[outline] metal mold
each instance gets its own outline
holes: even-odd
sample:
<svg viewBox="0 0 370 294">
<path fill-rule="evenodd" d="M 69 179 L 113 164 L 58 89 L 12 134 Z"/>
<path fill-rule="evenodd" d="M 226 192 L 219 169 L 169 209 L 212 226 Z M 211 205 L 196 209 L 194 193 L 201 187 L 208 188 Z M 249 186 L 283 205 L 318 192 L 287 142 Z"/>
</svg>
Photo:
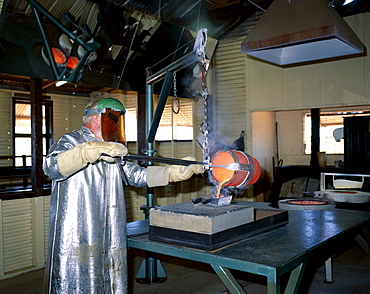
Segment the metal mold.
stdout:
<svg viewBox="0 0 370 294">
<path fill-rule="evenodd" d="M 200 210 L 205 214 L 205 218 L 212 217 L 218 214 L 222 214 L 227 215 L 228 220 L 221 222 L 217 229 L 207 232 L 202 232 L 194 230 L 190 231 L 186 226 L 182 228 L 171 228 L 173 221 L 166 218 L 165 227 L 151 223 L 149 226 L 149 239 L 151 240 L 174 244 L 194 248 L 210 251 L 223 247 L 247 238 L 253 236 L 266 232 L 287 224 L 289 220 L 288 215 L 288 211 L 284 210 L 274 209 L 254 208 L 251 221 L 243 223 L 235 223 L 238 218 L 236 215 L 241 211 L 248 208 L 248 205 L 239 205 L 233 204 L 222 207 L 213 207 L 199 203 L 194 205 L 191 201 L 177 204 L 165 206 L 168 211 L 176 210 L 177 218 L 185 218 L 185 214 L 195 214 L 196 210 Z M 228 228 L 220 228 L 221 224 L 228 225 Z M 187 212 L 187 209 L 191 210 L 191 213 Z M 151 210 L 151 219 L 153 214 Z M 233 225 L 229 224 L 234 221 Z"/>
</svg>

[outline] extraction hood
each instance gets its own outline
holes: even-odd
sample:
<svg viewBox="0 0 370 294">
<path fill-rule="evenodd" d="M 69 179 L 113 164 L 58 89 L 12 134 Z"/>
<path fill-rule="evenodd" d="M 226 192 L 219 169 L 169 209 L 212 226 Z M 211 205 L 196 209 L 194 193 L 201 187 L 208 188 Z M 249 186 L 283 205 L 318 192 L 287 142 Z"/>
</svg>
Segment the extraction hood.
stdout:
<svg viewBox="0 0 370 294">
<path fill-rule="evenodd" d="M 327 0 L 275 0 L 241 44 L 241 51 L 246 54 L 266 61 L 280 65 L 286 65 L 343 56 L 358 54 L 363 54 L 365 49 L 362 43 L 352 30 L 329 3 Z"/>
</svg>

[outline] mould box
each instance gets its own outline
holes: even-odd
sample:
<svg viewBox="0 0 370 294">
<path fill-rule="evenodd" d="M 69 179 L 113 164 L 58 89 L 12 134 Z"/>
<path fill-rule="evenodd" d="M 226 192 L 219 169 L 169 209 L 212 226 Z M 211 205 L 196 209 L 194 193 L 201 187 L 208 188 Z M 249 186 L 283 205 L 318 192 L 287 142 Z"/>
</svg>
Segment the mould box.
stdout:
<svg viewBox="0 0 370 294">
<path fill-rule="evenodd" d="M 247 205 L 233 204 L 227 206 L 217 207 L 200 204 L 194 204 L 191 202 L 186 202 L 160 207 L 150 209 L 149 235 L 149 239 L 173 244 L 211 251 L 241 240 L 270 230 L 288 223 L 288 212 L 284 210 L 260 208 L 256 208 Z"/>
</svg>

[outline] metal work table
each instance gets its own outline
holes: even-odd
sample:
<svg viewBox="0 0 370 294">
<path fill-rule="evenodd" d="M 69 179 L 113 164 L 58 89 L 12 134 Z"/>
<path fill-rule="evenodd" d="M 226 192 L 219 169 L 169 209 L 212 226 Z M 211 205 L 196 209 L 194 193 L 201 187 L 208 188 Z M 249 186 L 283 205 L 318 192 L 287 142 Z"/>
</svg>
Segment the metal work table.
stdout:
<svg viewBox="0 0 370 294">
<path fill-rule="evenodd" d="M 338 251 L 338 245 L 351 238 L 356 238 L 364 229 L 370 225 L 370 212 L 335 209 L 331 210 L 295 210 L 289 211 L 289 224 L 268 232 L 257 235 L 224 247 L 213 251 L 206 251 L 149 240 L 147 232 L 148 228 L 148 220 L 128 223 L 128 246 L 147 251 L 210 264 L 231 293 L 246 293 L 232 275 L 229 269 L 242 271 L 260 275 L 267 277 L 267 290 L 269 294 L 282 292 L 280 278 L 283 274 L 290 272 L 290 277 L 284 293 L 296 293 L 307 261 L 316 254 L 325 255 L 329 258 Z M 257 207 L 262 207 L 267 204 L 252 202 L 237 202 Z"/>
</svg>

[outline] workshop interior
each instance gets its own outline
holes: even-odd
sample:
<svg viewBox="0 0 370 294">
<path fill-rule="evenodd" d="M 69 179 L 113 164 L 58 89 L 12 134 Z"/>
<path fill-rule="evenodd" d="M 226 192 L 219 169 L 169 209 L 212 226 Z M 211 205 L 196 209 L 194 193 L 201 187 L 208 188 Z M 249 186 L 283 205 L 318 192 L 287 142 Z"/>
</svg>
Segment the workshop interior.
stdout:
<svg viewBox="0 0 370 294">
<path fill-rule="evenodd" d="M 129 254 L 142 256 L 138 266 L 129 267 L 129 293 L 365 293 L 370 290 L 370 88 L 370 2 L 366 0 L 23 0 L 0 0 L 0 289 L 11 290 L 10 285 L 20 285 L 18 290 L 3 293 L 39 293 L 43 282 L 32 291 L 17 280 L 39 272 L 42 277 L 48 251 L 49 211 L 52 182 L 43 172 L 43 163 L 50 147 L 65 133 L 81 127 L 85 106 L 92 100 L 115 98 L 124 104 L 125 143 L 130 153 L 117 159 L 118 164 L 136 161 L 141 167 L 175 165 L 179 166 L 202 165 L 205 171 L 184 181 L 153 188 L 127 186 L 123 175 Z M 214 275 L 219 290 L 192 290 L 177 286 L 172 262 L 180 262 L 188 276 L 195 269 L 184 261 L 203 264 L 205 275 Z M 342 254 L 357 262 L 344 270 L 362 273 L 358 277 L 340 278 Z M 320 272 L 320 282 L 306 280 Z M 318 266 L 312 270 L 310 262 L 318 260 Z M 259 284 L 254 291 L 251 283 Z M 358 249 L 352 259 L 353 248 Z"/>
</svg>

